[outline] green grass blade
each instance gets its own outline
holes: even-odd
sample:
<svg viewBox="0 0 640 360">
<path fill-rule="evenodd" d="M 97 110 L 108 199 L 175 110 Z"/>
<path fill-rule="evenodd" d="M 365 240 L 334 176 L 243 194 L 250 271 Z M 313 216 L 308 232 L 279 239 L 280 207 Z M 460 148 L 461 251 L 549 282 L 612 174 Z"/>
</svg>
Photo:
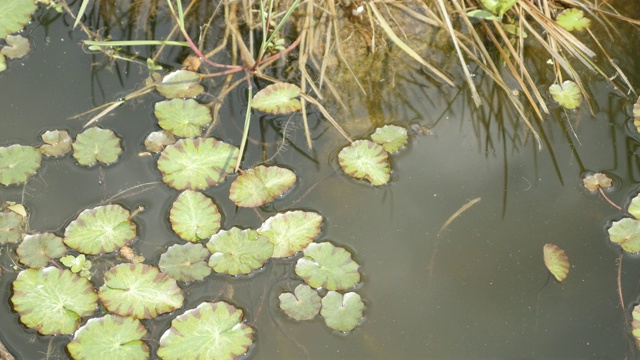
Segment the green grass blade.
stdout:
<svg viewBox="0 0 640 360">
<path fill-rule="evenodd" d="M 242 139 L 238 157 L 234 171 L 238 171 L 242 158 L 247 141 L 250 124 L 251 107 L 252 97 L 253 97 L 252 92 L 252 88 L 253 87 L 249 86 L 248 91 L 248 100 L 244 126 Z"/>
<path fill-rule="evenodd" d="M 81 19 L 85 12 L 87 7 L 90 0 L 83 0 L 80 8 L 76 17 L 73 27 L 75 29 L 76 26 L 80 23 Z"/>
</svg>

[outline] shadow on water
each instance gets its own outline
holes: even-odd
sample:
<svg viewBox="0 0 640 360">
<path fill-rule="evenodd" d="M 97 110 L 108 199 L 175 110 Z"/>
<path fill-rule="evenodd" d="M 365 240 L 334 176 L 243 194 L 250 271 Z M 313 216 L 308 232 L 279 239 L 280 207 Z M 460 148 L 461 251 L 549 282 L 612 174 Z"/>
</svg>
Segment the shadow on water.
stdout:
<svg viewBox="0 0 640 360">
<path fill-rule="evenodd" d="M 238 209 L 228 200 L 229 182 L 205 191 L 222 208 L 224 226 L 257 226 L 272 213 L 290 208 L 315 210 L 326 218 L 320 238 L 348 248 L 362 267 L 363 280 L 358 290 L 366 303 L 365 322 L 349 336 L 329 331 L 319 317 L 309 322 L 292 322 L 276 307 L 281 291 L 291 291 L 299 282 L 291 268 L 298 258 L 274 261 L 250 277 L 235 279 L 217 274 L 183 287 L 187 299 L 182 309 L 146 323 L 152 351 L 174 317 L 204 301 L 223 299 L 245 310 L 247 322 L 257 329 L 255 344 L 248 357 L 261 359 L 586 358 L 633 358 L 636 354 L 628 326 L 631 307 L 640 301 L 639 262 L 635 256 L 625 256 L 621 279 L 627 317 L 621 313 L 617 292 L 617 263 L 620 250 L 609 242 L 605 228 L 620 214 L 581 186 L 581 176 L 587 171 L 605 171 L 618 177 L 618 187 L 608 195 L 618 203 L 626 203 L 636 194 L 640 175 L 637 134 L 629 124 L 629 99 L 613 94 L 604 82 L 594 79 L 589 83 L 600 110 L 593 116 L 584 108 L 569 113 L 556 108 L 545 122 L 535 123 L 544 142 L 542 151 L 488 81 L 477 75 L 485 95 L 483 108 L 473 108 L 467 92 L 440 85 L 395 53 L 362 59 L 367 71 L 357 66 L 354 71 L 368 94 L 364 96 L 356 84 L 340 83 L 345 110 L 341 122 L 354 137 L 364 137 L 380 124 L 418 125 L 406 149 L 392 156 L 393 182 L 378 189 L 345 177 L 335 159 L 344 142 L 317 112 L 309 114 L 314 151 L 307 150 L 299 118 L 256 118 L 244 162 L 248 164 L 271 162 L 293 167 L 300 178 L 291 194 L 260 210 Z M 103 168 L 80 169 L 69 157 L 46 161 L 40 174 L 23 186 L 2 189 L 2 200 L 23 201 L 31 212 L 30 229 L 58 231 L 82 209 L 96 205 L 125 189 L 140 186 L 114 201 L 132 210 L 143 204 L 146 210 L 137 216 L 138 236 L 132 247 L 154 265 L 165 248 L 180 241 L 168 225 L 167 212 L 177 193 L 161 183 L 153 158 L 139 156 L 142 141 L 155 125 L 151 106 L 160 98 L 154 95 L 121 108 L 101 123 L 123 137 L 125 152 L 118 164 Z M 0 76 L 5 92 L 0 102 L 5 110 L 1 143 L 35 144 L 42 131 L 61 127 L 74 134 L 81 132 L 82 122 L 64 120 L 99 103 L 112 100 L 143 82 L 146 69 L 83 54 L 77 33 L 69 31 L 68 19 L 57 17 L 46 25 L 34 23 L 28 30 L 34 52 Z M 10 307 L 11 284 L 18 272 L 10 267 L 16 256 L 4 246 L 1 304 L 2 340 L 19 359 L 66 358 L 67 336 L 41 336 L 25 328 Z M 156 8 L 153 1 L 127 19 L 105 3 L 89 12 L 88 22 L 124 38 L 142 33 L 151 38 L 166 34 L 166 28 L 139 24 Z M 239 142 L 245 106 L 242 89 L 229 95 L 213 135 Z M 550 241 L 565 249 L 572 264 L 569 276 L 562 284 L 553 282 L 537 293 L 548 277 L 542 259 L 542 246 Z M 640 68 L 631 52 L 615 56 L 634 84 L 640 81 Z M 96 262 L 95 280 L 101 282 L 99 273 L 120 260 L 114 256 Z M 451 216 L 475 199 L 481 198 L 450 221 Z M 342 110 L 338 100 L 328 100 L 337 113 Z M 155 51 L 151 48 L 132 56 L 143 58 Z M 346 70 L 337 68 L 334 79 L 345 76 Z M 184 54 L 173 52 L 169 58 L 181 58 Z"/>
</svg>

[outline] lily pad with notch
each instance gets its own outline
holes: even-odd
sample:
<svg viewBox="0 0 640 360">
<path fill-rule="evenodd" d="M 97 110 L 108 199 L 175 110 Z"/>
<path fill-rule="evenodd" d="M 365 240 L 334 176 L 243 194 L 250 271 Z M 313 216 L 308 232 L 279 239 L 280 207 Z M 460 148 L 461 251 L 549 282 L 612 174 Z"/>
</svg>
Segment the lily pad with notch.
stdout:
<svg viewBox="0 0 640 360">
<path fill-rule="evenodd" d="M 44 267 L 53 259 L 62 257 L 67 251 L 67 249 L 64 244 L 62 238 L 50 233 L 27 234 L 16 250 L 20 262 L 32 268 L 39 268 Z"/>
<path fill-rule="evenodd" d="M 640 253 L 640 220 L 628 218 L 624 218 L 618 221 L 614 222 L 608 230 L 609 236 L 611 241 L 620 245 L 624 251 L 631 253 Z"/>
<path fill-rule="evenodd" d="M 352 292 L 347 293 L 343 295 L 334 291 L 329 291 L 326 296 L 322 299 L 322 307 L 321 314 L 324 319 L 327 326 L 332 329 L 343 332 L 347 332 L 351 331 L 357 327 L 363 317 L 364 305 L 359 294 Z"/>
<path fill-rule="evenodd" d="M 306 283 L 315 288 L 324 288 L 328 290 L 346 290 L 356 285 L 360 280 L 359 265 L 352 258 L 350 252 L 343 248 L 335 246 L 329 242 L 324 242 L 320 243 L 311 243 L 308 247 L 303 250 L 304 256 L 297 261 L 295 268 L 296 274 L 302 278 Z"/>
<path fill-rule="evenodd" d="M 63 130 L 50 130 L 43 133 L 41 137 L 45 144 L 41 145 L 39 149 L 42 154 L 46 156 L 55 157 L 62 156 L 66 154 L 71 150 L 72 146 L 72 140 L 67 131 Z"/>
<path fill-rule="evenodd" d="M 299 211 L 289 211 L 287 212 L 278 214 L 266 219 L 258 230 L 257 228 L 258 233 L 268 238 L 274 245 L 273 258 L 281 258 L 288 257 L 302 250 L 318 236 L 320 232 L 320 228 L 323 221 L 323 217 L 315 212 Z"/>
<path fill-rule="evenodd" d="M 201 135 L 203 127 L 211 122 L 212 118 L 209 108 L 199 103 L 193 99 L 172 99 L 156 103 L 154 113 L 158 120 L 158 125 L 165 130 L 177 136 L 184 137 L 195 137 Z"/>
<path fill-rule="evenodd" d="M 71 248 L 81 253 L 94 255 L 112 252 L 127 244 L 135 238 L 136 234 L 136 227 L 134 223 L 129 220 L 131 213 L 120 205 L 112 204 L 83 210 L 65 229 L 64 243 Z"/>
<path fill-rule="evenodd" d="M 200 75 L 194 72 L 186 70 L 177 70 L 170 73 L 164 77 L 161 83 L 156 86 L 156 88 L 161 94 L 167 98 L 181 98 L 194 97 L 200 94 L 204 91 L 204 87 L 200 83 Z"/>
<path fill-rule="evenodd" d="M 30 49 L 30 45 L 29 40 L 20 35 L 8 35 L 5 39 L 7 46 L 3 47 L 0 51 L 0 53 L 10 59 L 22 58 L 29 53 Z"/>
<path fill-rule="evenodd" d="M 145 147 L 149 152 L 156 153 L 161 151 L 168 145 L 174 144 L 177 141 L 173 134 L 167 131 L 162 130 L 153 132 L 148 135 L 144 142 Z"/>
<path fill-rule="evenodd" d="M 15 212 L 11 211 L 4 211 L 0 213 L 0 244 L 12 243 L 16 243 L 20 241 L 25 234 L 26 228 L 25 229 L 26 223 L 25 217 Z"/>
<path fill-rule="evenodd" d="M 239 207 L 256 207 L 261 206 L 276 199 L 292 187 L 296 180 L 296 175 L 290 170 L 282 167 L 274 166 L 266 166 L 260 165 L 246 171 L 236 178 L 231 185 L 229 198 Z"/>
<path fill-rule="evenodd" d="M 578 30 L 579 31 L 586 29 L 590 26 L 591 20 L 585 17 L 583 11 L 579 9 L 574 8 L 570 8 L 564 10 L 557 16 L 556 21 L 560 26 L 568 31 Z"/>
<path fill-rule="evenodd" d="M 34 147 L 15 144 L 7 147 L 0 147 L 0 184 L 5 185 L 13 185 L 23 183 L 28 180 L 31 176 L 35 174 L 41 165 L 41 156 L 39 151 Z"/>
<path fill-rule="evenodd" d="M 171 208 L 169 218 L 173 231 L 183 239 L 188 241 L 195 242 L 209 238 L 220 229 L 221 216 L 217 206 L 210 198 L 199 192 L 191 190 L 186 190 L 178 195 Z"/>
<path fill-rule="evenodd" d="M 144 342 L 143 337 L 147 334 L 147 330 L 141 322 L 137 319 L 110 314 L 108 314 L 100 318 L 89 319 L 86 324 L 75 332 L 73 340 L 67 344 L 67 348 L 70 354 L 73 359 L 110 359 L 145 360 L 149 358 L 150 352 L 149 348 Z"/>
<path fill-rule="evenodd" d="M 223 230 L 212 236 L 206 246 L 212 254 L 209 260 L 209 265 L 216 273 L 223 273 L 231 275 L 248 274 L 257 269 L 261 268 L 268 259 L 272 256 L 274 246 L 267 238 L 259 234 L 256 230 L 233 227 L 228 230 Z"/>
<path fill-rule="evenodd" d="M 294 293 L 287 292 L 280 294 L 279 298 L 280 304 L 280 308 L 290 317 L 295 320 L 308 320 L 312 319 L 320 312 L 321 304 L 321 299 L 316 290 L 305 284 L 300 284 L 295 288 Z"/>
<path fill-rule="evenodd" d="M 627 209 L 628 212 L 637 219 L 640 219 L 640 193 L 634 197 L 631 201 L 630 204 Z"/>
<path fill-rule="evenodd" d="M 268 86 L 256 93 L 251 102 L 251 107 L 258 110 L 271 114 L 285 114 L 301 110 L 301 102 L 297 99 L 300 95 L 301 91 L 298 86 L 290 83 L 277 82 Z"/>
<path fill-rule="evenodd" d="M 160 256 L 159 267 L 162 272 L 170 276 L 175 280 L 185 282 L 202 280 L 210 274 L 212 269 L 207 264 L 206 259 L 211 253 L 201 244 L 188 243 L 186 244 L 177 244 L 170 247 Z"/>
<path fill-rule="evenodd" d="M 612 179 L 607 176 L 606 174 L 598 172 L 587 176 L 583 179 L 583 183 L 584 187 L 590 191 L 596 191 L 600 188 L 610 188 L 612 185 Z"/>
<path fill-rule="evenodd" d="M 578 107 L 582 98 L 582 93 L 581 95 L 580 89 L 576 83 L 570 80 L 566 80 L 560 85 L 554 84 L 549 87 L 549 90 L 554 100 L 555 100 L 562 106 L 567 109 L 574 109 Z"/>
<path fill-rule="evenodd" d="M 358 140 L 342 149 L 338 155 L 338 159 L 341 167 L 346 174 L 356 179 L 364 179 L 376 186 L 384 185 L 389 182 L 390 178 L 389 154 L 381 145 L 369 140 Z"/>
<path fill-rule="evenodd" d="M 383 147 L 387 152 L 392 153 L 397 151 L 407 144 L 408 140 L 408 136 L 407 129 L 399 126 L 393 125 L 386 125 L 376 129 L 374 133 L 371 135 L 371 139 L 375 142 L 383 146 Z"/>
<path fill-rule="evenodd" d="M 108 165 L 116 162 L 119 156 L 122 152 L 121 141 L 112 130 L 96 127 L 92 127 L 77 135 L 75 142 L 72 145 L 74 151 L 73 155 L 80 165 L 89 166 L 93 166 L 99 162 Z"/>
</svg>

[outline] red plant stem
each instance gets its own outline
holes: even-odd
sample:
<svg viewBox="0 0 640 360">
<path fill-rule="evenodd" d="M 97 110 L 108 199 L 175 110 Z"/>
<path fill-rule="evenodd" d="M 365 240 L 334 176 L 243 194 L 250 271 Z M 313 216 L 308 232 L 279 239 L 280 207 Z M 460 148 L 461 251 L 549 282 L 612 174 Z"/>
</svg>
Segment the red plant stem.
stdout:
<svg viewBox="0 0 640 360">
<path fill-rule="evenodd" d="M 297 36 L 299 37 L 288 47 L 282 51 L 276 54 L 264 59 L 259 60 L 256 64 L 252 70 L 255 71 L 255 67 L 256 68 L 260 65 L 265 63 L 276 59 L 289 52 L 295 48 L 299 44 L 301 40 L 301 36 Z"/>
<path fill-rule="evenodd" d="M 621 285 L 621 277 L 622 263 L 623 255 L 621 254 L 618 259 L 618 267 L 617 284 L 617 288 L 621 307 L 622 313 L 623 311 L 623 316 L 626 320 L 626 314 L 624 302 Z"/>
<path fill-rule="evenodd" d="M 241 70 L 243 67 L 239 65 L 230 65 L 220 64 L 213 62 L 207 58 L 202 53 L 195 44 L 187 33 L 185 29 L 181 28 L 181 32 L 188 43 L 190 48 L 195 52 L 197 56 L 208 64 L 214 67 L 232 69 L 236 72 Z"/>
<path fill-rule="evenodd" d="M 611 201 L 605 194 L 602 189 L 603 188 L 598 187 L 598 189 L 601 194 L 608 203 L 617 209 L 621 211 L 625 211 L 623 209 Z"/>
</svg>

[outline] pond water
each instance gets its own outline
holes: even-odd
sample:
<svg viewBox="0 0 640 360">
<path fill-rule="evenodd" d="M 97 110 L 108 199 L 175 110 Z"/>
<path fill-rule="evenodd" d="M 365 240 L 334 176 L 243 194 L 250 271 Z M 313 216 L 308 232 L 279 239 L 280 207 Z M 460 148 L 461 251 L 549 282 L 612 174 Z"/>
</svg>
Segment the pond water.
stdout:
<svg viewBox="0 0 640 360">
<path fill-rule="evenodd" d="M 291 208 L 316 210 L 326 218 L 320 238 L 348 248 L 360 264 L 363 281 L 357 290 L 366 303 L 365 322 L 348 336 L 329 330 L 320 318 L 307 322 L 293 322 L 277 308 L 277 297 L 282 290 L 291 291 L 299 282 L 291 268 L 295 260 L 272 262 L 250 278 L 236 279 L 215 275 L 185 287 L 185 308 L 147 324 L 152 338 L 157 340 L 177 314 L 212 299 L 224 299 L 245 310 L 247 321 L 256 328 L 256 342 L 248 358 L 268 359 L 579 358 L 616 359 L 637 356 L 628 325 L 631 308 L 640 301 L 640 259 L 625 254 L 620 278 L 626 308 L 621 309 L 617 287 L 617 260 L 622 251 L 608 240 L 606 228 L 623 215 L 581 185 L 585 171 L 605 171 L 616 178 L 616 187 L 608 195 L 619 204 L 625 204 L 638 192 L 637 136 L 629 125 L 631 100 L 615 94 L 604 82 L 594 79 L 589 83 L 600 108 L 595 117 L 584 106 L 568 115 L 576 133 L 566 132 L 567 120 L 559 109 L 542 125 L 549 141 L 540 152 L 533 141 L 505 125 L 514 114 L 505 108 L 482 115 L 472 109 L 466 93 L 427 83 L 407 85 L 410 110 L 390 100 L 379 100 L 387 122 L 428 127 L 433 134 L 412 136 L 408 147 L 392 157 L 393 179 L 390 185 L 377 188 L 350 179 L 337 170 L 336 152 L 344 145 L 325 122 L 316 123 L 314 162 L 291 146 L 277 157 L 278 163 L 294 168 L 300 179 L 293 191 L 262 212 L 237 208 L 228 200 L 229 182 L 206 191 L 221 206 L 225 226 L 257 226 L 273 212 Z M 40 173 L 23 187 L 2 188 L 1 199 L 24 202 L 31 214 L 30 229 L 59 232 L 80 210 L 94 206 L 125 189 L 141 184 L 144 191 L 115 201 L 132 210 L 142 204 L 146 209 L 135 218 L 140 233 L 132 246 L 153 265 L 167 246 L 180 242 L 167 223 L 167 212 L 177 192 L 163 184 L 152 157 L 139 156 L 145 136 L 156 127 L 151 108 L 160 97 L 154 95 L 126 104 L 100 122 L 123 137 L 125 151 L 120 161 L 110 168 L 79 168 L 70 157 L 44 161 Z M 84 38 L 60 18 L 46 26 L 36 22 L 26 29 L 33 48 L 27 58 L 11 62 L 8 70 L 0 75 L 2 119 L 1 146 L 17 143 L 35 146 L 44 130 L 65 129 L 74 135 L 82 131 L 83 120 L 67 120 L 95 106 L 122 96 L 145 80 L 144 70 L 120 65 L 119 72 L 98 66 L 106 60 L 85 54 L 77 43 Z M 40 336 L 24 327 L 10 306 L 11 284 L 17 274 L 4 247 L 0 305 L 1 339 L 17 359 L 68 358 L 65 347 L 70 337 Z M 552 281 L 541 290 L 548 276 L 541 254 L 545 243 L 555 243 L 566 251 L 572 265 L 564 283 Z M 222 130 L 229 141 L 238 145 L 244 116 L 240 92 L 223 110 Z M 640 67 L 633 52 L 621 47 L 613 52 L 634 85 L 640 83 Z M 265 118 L 262 126 L 252 126 L 251 138 L 276 140 L 280 136 Z M 259 164 L 262 148 L 256 141 L 248 146 L 245 164 Z M 438 235 L 440 228 L 460 207 L 480 198 Z M 365 137 L 373 128 L 357 125 L 354 137 Z M 297 129 L 292 142 L 304 149 L 303 131 Z M 623 42 L 638 43 L 637 30 Z M 112 257 L 94 266 L 107 269 Z M 358 120 L 366 115 L 363 104 Z M 266 148 L 273 154 L 275 145 Z"/>
</svg>

